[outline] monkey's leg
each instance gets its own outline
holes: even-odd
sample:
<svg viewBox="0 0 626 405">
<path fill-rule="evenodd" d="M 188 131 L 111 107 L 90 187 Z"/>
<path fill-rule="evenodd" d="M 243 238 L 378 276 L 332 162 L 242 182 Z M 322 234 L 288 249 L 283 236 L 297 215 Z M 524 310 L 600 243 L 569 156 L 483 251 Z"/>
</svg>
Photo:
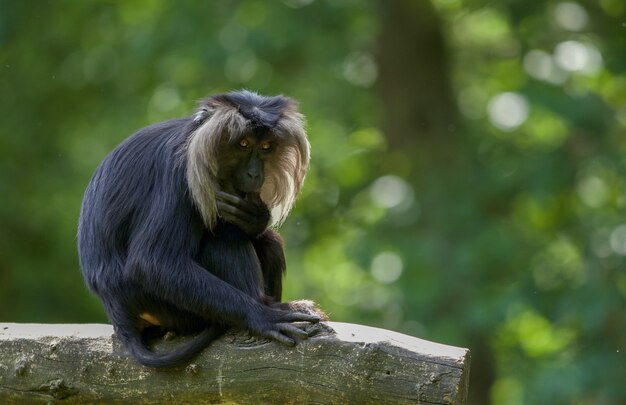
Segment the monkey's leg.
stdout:
<svg viewBox="0 0 626 405">
<path fill-rule="evenodd" d="M 252 242 L 260 263 L 264 282 L 264 292 L 269 301 L 274 302 L 280 302 L 282 298 L 282 285 L 283 277 L 286 271 L 286 263 L 282 239 L 278 233 L 270 229 L 268 229 L 260 236 Z"/>
</svg>

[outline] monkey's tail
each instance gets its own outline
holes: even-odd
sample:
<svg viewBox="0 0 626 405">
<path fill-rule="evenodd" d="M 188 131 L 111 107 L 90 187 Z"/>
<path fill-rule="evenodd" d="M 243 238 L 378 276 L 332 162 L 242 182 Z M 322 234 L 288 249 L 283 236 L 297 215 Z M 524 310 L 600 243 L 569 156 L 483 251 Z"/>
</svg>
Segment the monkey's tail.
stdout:
<svg viewBox="0 0 626 405">
<path fill-rule="evenodd" d="M 222 329 L 212 325 L 193 337 L 176 349 L 170 352 L 160 353 L 156 353 L 148 349 L 143 340 L 139 331 L 133 328 L 131 333 L 118 333 L 118 335 L 134 358 L 141 364 L 147 367 L 156 368 L 163 368 L 179 366 L 189 361 L 223 333 Z"/>
</svg>

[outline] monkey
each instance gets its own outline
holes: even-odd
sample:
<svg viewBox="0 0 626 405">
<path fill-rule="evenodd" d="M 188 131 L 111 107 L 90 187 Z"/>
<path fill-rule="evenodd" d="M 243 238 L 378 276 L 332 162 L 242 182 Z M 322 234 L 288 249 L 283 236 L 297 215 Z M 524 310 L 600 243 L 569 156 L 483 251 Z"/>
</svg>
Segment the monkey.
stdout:
<svg viewBox="0 0 626 405">
<path fill-rule="evenodd" d="M 203 100 L 193 115 L 147 126 L 130 136 L 108 154 L 96 169 L 85 191 L 79 217 L 77 238 L 80 268 L 87 286 L 101 301 L 117 336 L 132 356 L 142 365 L 155 368 L 175 367 L 186 363 L 227 330 L 235 328 L 288 345 L 307 338 L 306 325 L 328 319 L 315 305 L 308 302 L 281 303 L 282 281 L 286 268 L 283 240 L 275 229 L 288 215 L 303 184 L 310 160 L 310 147 L 304 127 L 304 119 L 295 100 L 281 95 L 268 97 L 244 90 L 214 95 Z M 149 330 L 194 336 L 175 349 L 166 353 L 153 351 L 148 343 Z"/>
</svg>

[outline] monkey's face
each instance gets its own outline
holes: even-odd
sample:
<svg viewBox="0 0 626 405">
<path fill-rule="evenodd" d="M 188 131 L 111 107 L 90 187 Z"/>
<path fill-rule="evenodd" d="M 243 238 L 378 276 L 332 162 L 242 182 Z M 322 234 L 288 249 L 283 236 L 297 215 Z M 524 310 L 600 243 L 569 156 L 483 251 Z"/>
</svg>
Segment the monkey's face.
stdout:
<svg viewBox="0 0 626 405">
<path fill-rule="evenodd" d="M 218 175 L 220 186 L 226 192 L 244 197 L 250 194 L 259 195 L 265 179 L 265 172 L 268 162 L 274 154 L 276 147 L 276 139 L 266 132 L 262 133 L 252 132 L 229 141 L 222 150 L 222 157 L 219 167 Z"/>
</svg>

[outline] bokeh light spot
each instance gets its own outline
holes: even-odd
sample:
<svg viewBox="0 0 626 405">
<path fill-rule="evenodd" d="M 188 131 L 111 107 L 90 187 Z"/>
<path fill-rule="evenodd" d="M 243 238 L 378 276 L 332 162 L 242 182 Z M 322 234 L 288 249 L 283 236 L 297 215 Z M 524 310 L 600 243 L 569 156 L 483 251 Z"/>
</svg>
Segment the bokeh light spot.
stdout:
<svg viewBox="0 0 626 405">
<path fill-rule="evenodd" d="M 614 229 L 611 233 L 610 238 L 610 245 L 614 252 L 622 256 L 626 255 L 626 224 L 622 224 Z"/>
<path fill-rule="evenodd" d="M 504 131 L 512 131 L 524 123 L 528 117 L 529 111 L 528 103 L 524 97 L 516 93 L 510 92 L 506 92 L 497 95 L 491 99 L 487 107 L 488 116 L 491 123 L 496 127 Z"/>
<path fill-rule="evenodd" d="M 370 188 L 370 196 L 375 203 L 384 208 L 393 208 L 398 206 L 410 199 L 412 199 L 412 187 L 402 179 L 396 176 L 388 175 L 376 179 Z"/>
<path fill-rule="evenodd" d="M 378 68 L 374 59 L 369 53 L 357 52 L 349 55 L 343 65 L 343 76 L 351 84 L 362 87 L 370 87 L 375 81 L 378 75 Z"/>
<path fill-rule="evenodd" d="M 558 65 L 566 71 L 575 72 L 580 72 L 592 75 L 598 72 L 603 67 L 602 56 L 594 46 L 571 40 L 562 42 L 557 45 L 555 49 L 555 60 Z"/>
<path fill-rule="evenodd" d="M 555 6 L 554 15 L 556 21 L 561 27 L 570 31 L 581 31 L 587 25 L 588 19 L 587 11 L 580 5 L 574 2 L 563 2 Z"/>
<path fill-rule="evenodd" d="M 404 267 L 402 259 L 399 255 L 393 252 L 386 251 L 378 254 L 372 261 L 370 270 L 374 278 L 381 283 L 388 284 L 397 280 L 402 273 Z"/>
</svg>

